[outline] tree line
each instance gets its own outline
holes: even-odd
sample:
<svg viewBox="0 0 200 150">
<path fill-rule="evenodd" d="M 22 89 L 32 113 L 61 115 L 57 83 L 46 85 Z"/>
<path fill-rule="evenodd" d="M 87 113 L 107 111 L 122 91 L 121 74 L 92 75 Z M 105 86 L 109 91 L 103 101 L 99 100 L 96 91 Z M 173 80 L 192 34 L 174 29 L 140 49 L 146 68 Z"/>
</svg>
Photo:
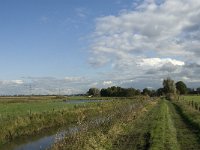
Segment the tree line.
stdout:
<svg viewBox="0 0 200 150">
<path fill-rule="evenodd" d="M 168 77 L 168 78 L 163 80 L 163 87 L 156 90 L 153 89 L 145 88 L 143 90 L 132 88 L 124 88 L 116 86 L 100 89 L 96 88 L 90 88 L 87 93 L 87 95 L 95 96 L 110 97 L 131 97 L 139 95 L 157 96 L 168 95 L 168 97 L 171 97 L 173 95 L 178 94 L 182 95 L 187 94 L 200 94 L 200 88 L 197 88 L 196 90 L 188 88 L 186 84 L 182 81 L 179 81 L 175 83 L 172 79 Z"/>
</svg>

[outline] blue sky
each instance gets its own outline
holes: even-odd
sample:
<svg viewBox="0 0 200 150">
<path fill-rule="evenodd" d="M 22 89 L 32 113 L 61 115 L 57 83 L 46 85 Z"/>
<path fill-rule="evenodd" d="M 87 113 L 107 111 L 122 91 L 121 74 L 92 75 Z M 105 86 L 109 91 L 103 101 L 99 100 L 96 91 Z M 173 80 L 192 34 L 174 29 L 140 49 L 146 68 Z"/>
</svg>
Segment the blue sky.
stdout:
<svg viewBox="0 0 200 150">
<path fill-rule="evenodd" d="M 120 1 L 112 0 L 108 1 L 104 0 L 100 1 L 84 0 L 58 0 L 60 1 L 52 0 L 21 0 L 17 1 L 11 0 L 2 0 L 0 3 L 0 27 L 0 48 L 1 52 L 0 59 L 0 67 L 2 68 L 1 79 L 10 79 L 19 78 L 22 76 L 48 76 L 63 77 L 84 74 L 89 75 L 96 70 L 91 70 L 87 63 L 89 45 L 88 42 L 89 38 L 95 27 L 95 20 L 97 17 L 109 15 L 118 13 L 122 9 L 133 3 L 129 0 L 123 1 L 122 5 Z"/>
<path fill-rule="evenodd" d="M 54 0 L 49 1 L 29 1 L 23 0 L 15 1 L 1 1 L 0 10 L 1 10 L 0 17 L 1 23 L 0 36 L 1 42 L 0 47 L 1 51 L 0 62 L 2 70 L 1 78 L 8 79 L 18 78 L 22 76 L 54 76 L 61 77 L 75 73 L 79 75 L 79 71 L 84 72 L 85 65 L 87 56 L 85 52 L 87 48 L 86 42 L 87 44 L 86 38 L 90 33 L 94 25 L 92 24 L 94 17 L 83 18 L 79 16 L 78 11 L 79 10 L 85 15 L 85 7 L 92 7 L 76 1 L 60 1 L 59 3 Z"/>
<path fill-rule="evenodd" d="M 200 4 L 194 0 L 184 3 L 180 0 L 170 1 L 146 0 L 142 1 L 138 0 L 58 0 L 0 0 L 0 66 L 1 70 L 0 79 L 0 84 L 1 94 L 27 94 L 26 84 L 33 84 L 33 93 L 39 94 L 53 93 L 59 88 L 63 89 L 63 94 L 79 93 L 84 92 L 90 87 L 96 87 L 100 88 L 115 85 L 126 87 L 139 87 L 137 88 L 151 87 L 156 88 L 160 86 L 163 78 L 167 76 L 171 76 L 176 80 L 183 80 L 191 86 L 198 86 L 199 80 L 196 74 L 199 70 L 200 61 L 195 59 L 199 57 L 199 34 L 198 21 Z M 179 10 L 175 10 L 178 6 L 182 6 Z"/>
</svg>

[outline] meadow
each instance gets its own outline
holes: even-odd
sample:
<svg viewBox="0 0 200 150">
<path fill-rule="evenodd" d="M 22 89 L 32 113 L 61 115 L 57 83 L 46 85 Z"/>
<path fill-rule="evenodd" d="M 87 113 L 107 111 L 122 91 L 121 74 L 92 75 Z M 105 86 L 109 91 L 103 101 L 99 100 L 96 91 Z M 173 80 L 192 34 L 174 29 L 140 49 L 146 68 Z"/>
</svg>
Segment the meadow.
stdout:
<svg viewBox="0 0 200 150">
<path fill-rule="evenodd" d="M 11 97 L 2 97 L 0 103 L 0 123 L 1 121 L 0 128 L 0 145 L 8 144 L 18 138 L 23 137 L 33 136 L 39 134 L 37 133 L 45 132 L 54 128 L 67 127 L 73 124 L 74 125 L 96 116 L 102 115 L 118 107 L 122 107 L 124 103 L 129 101 L 118 100 L 118 98 L 106 98 L 106 102 L 94 102 L 75 104 L 77 103 L 68 103 L 68 101 L 84 100 L 89 99 L 87 100 L 93 101 L 94 99 L 98 99 L 102 100 L 102 98 L 73 97 L 20 97 L 22 98 L 17 97 L 15 102 L 15 98 Z M 115 101 L 115 107 L 113 107 L 113 101 Z"/>
<path fill-rule="evenodd" d="M 66 99 L 65 97 L 59 98 L 61 97 L 51 96 L 39 96 L 41 97 L 36 96 L 38 97 L 1 97 L 0 100 L 0 123 L 1 121 L 0 128 L 0 143 L 5 143 L 17 137 L 27 135 L 35 134 L 41 130 L 45 128 L 49 128 L 55 126 L 60 126 L 60 124 L 64 124 L 65 122 L 69 123 L 70 117 L 68 117 L 76 107 L 76 105 L 74 104 L 65 104 L 62 99 Z M 69 118 L 65 121 L 65 117 Z M 90 107 L 92 106 L 91 104 Z"/>
<path fill-rule="evenodd" d="M 200 102 L 200 96 L 182 96 L 182 101 L 180 100 L 169 101 L 162 98 L 151 100 L 140 108 L 131 110 L 126 114 L 120 115 L 115 119 L 112 120 L 111 123 L 105 123 L 101 125 L 101 126 L 89 131 L 83 131 L 66 137 L 57 143 L 53 145 L 51 149 L 55 150 L 62 149 L 110 149 L 108 150 L 115 149 L 124 150 L 131 149 L 135 150 L 140 149 L 161 150 L 185 150 L 192 149 L 196 150 L 200 149 L 200 112 L 187 103 L 195 98 L 196 102 Z"/>
<path fill-rule="evenodd" d="M 155 149 L 177 150 L 200 149 L 200 111 L 195 107 L 195 103 L 200 104 L 200 96 L 182 96 L 175 100 L 171 101 L 165 100 L 164 97 L 151 98 L 146 96 L 139 96 L 130 98 L 108 97 L 110 98 L 96 97 L 91 98 L 85 97 L 70 97 L 43 96 L 39 97 L 0 97 L 0 148 L 4 149 L 8 149 L 7 145 L 11 145 L 16 139 L 32 137 L 55 129 L 59 129 L 65 127 L 65 129 L 72 127 L 77 129 L 61 136 L 58 134 L 51 145 L 45 148 L 56 150 L 65 149 L 112 149 L 116 150 L 139 149 Z M 89 100 L 92 102 L 76 103 L 67 103 L 71 101 L 78 102 L 81 100 Z M 14 149 L 17 147 L 12 147 L 10 149 Z M 97 102 L 92 100 L 100 100 Z"/>
</svg>

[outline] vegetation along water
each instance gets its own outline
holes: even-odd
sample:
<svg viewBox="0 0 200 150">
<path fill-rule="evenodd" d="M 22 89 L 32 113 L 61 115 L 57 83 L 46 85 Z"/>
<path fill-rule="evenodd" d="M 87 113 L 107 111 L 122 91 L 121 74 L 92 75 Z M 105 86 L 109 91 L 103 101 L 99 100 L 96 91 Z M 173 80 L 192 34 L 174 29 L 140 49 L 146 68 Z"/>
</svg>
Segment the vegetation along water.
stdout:
<svg viewBox="0 0 200 150">
<path fill-rule="evenodd" d="M 10 149 L 14 150 L 31 149 L 50 149 L 55 150 L 66 149 L 93 149 L 124 150 L 131 149 L 135 150 L 140 149 L 184 150 L 193 149 L 200 150 L 200 96 L 196 95 L 180 94 L 173 80 L 169 78 L 163 81 L 162 93 L 160 96 L 161 88 L 156 92 L 156 96 L 153 91 L 146 91 L 146 89 L 142 92 L 132 89 L 125 89 L 118 87 L 113 87 L 103 90 L 104 95 L 100 96 L 101 91 L 97 89 L 90 89 L 87 96 L 77 96 L 73 97 L 65 96 L 34 96 L 0 97 L 0 149 L 5 150 Z"/>
</svg>

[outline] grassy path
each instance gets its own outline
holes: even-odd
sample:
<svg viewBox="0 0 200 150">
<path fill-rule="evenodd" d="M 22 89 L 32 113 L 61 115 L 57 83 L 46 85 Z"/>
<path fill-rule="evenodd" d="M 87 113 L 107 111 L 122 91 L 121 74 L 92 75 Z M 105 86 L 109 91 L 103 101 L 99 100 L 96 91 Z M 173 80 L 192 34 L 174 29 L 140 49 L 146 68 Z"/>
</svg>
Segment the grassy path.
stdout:
<svg viewBox="0 0 200 150">
<path fill-rule="evenodd" d="M 95 129 L 92 133 L 92 131 L 87 132 L 82 135 L 78 135 L 79 138 L 75 137 L 74 140 L 80 139 L 77 144 L 79 147 L 82 143 L 85 147 L 81 146 L 81 149 L 89 149 L 122 150 L 200 150 L 200 130 L 198 130 L 190 123 L 186 120 L 180 110 L 179 106 L 172 103 L 172 102 L 165 100 L 159 100 L 157 101 L 153 101 L 140 110 L 136 112 L 131 112 L 120 117 L 114 122 L 110 124 L 106 125 L 106 124 L 98 129 Z M 54 150 L 61 149 L 67 149 L 66 144 L 71 142 L 70 138 L 66 138 L 64 147 L 60 146 L 63 142 L 53 147 Z M 68 149 L 73 149 L 70 145 Z M 67 139 L 70 139 L 68 142 Z"/>
<path fill-rule="evenodd" d="M 180 108 L 172 103 L 164 100 L 160 105 L 160 113 L 158 110 L 158 113 L 154 120 L 151 130 L 152 142 L 152 146 L 151 144 L 150 149 L 157 150 L 157 149 L 174 150 L 199 150 L 200 148 L 199 131 L 194 127 L 186 120 L 185 120 L 183 115 L 181 112 Z"/>
<path fill-rule="evenodd" d="M 143 110 L 138 116 L 138 118 L 134 121 L 133 121 L 128 124 L 126 124 L 126 132 L 115 139 L 115 140 L 113 143 L 112 149 L 119 150 L 127 150 L 131 149 L 135 150 L 142 149 L 149 149 L 149 148 L 151 144 L 151 137 L 150 128 L 153 117 L 154 119 L 154 114 L 156 114 L 159 109 L 159 104 L 155 103 L 152 104 L 154 105 L 150 105 Z"/>
<path fill-rule="evenodd" d="M 146 115 L 140 117 L 131 127 L 129 125 L 128 130 L 129 130 L 128 134 L 123 135 L 119 137 L 114 144 L 113 149 L 125 150 L 129 149 L 136 150 L 140 149 L 145 150 L 149 149 L 152 150 L 200 150 L 199 132 L 196 130 L 185 121 L 180 113 L 177 109 L 177 107 L 170 102 L 165 100 L 161 100 L 155 107 L 147 112 Z"/>
<path fill-rule="evenodd" d="M 163 149 L 170 150 L 180 150 L 179 145 L 177 140 L 177 136 L 176 129 L 174 125 L 174 123 L 172 119 L 171 109 L 169 107 L 169 102 L 167 101 L 162 101 L 161 103 L 160 101 L 160 106 L 156 114 L 154 114 L 154 120 L 153 120 L 151 128 L 152 144 L 150 148 L 150 149 L 155 150 L 160 149 L 165 150 Z"/>
<path fill-rule="evenodd" d="M 174 126 L 168 103 L 167 101 L 160 100 L 156 106 L 149 110 L 146 114 L 142 116 L 130 127 L 129 126 L 129 131 L 127 135 L 123 135 L 117 139 L 118 144 L 112 149 L 127 150 L 146 150 L 150 149 L 153 150 L 180 150 L 176 135 L 176 129 Z"/>
<path fill-rule="evenodd" d="M 200 149 L 199 132 L 194 128 L 185 120 L 180 111 L 180 108 L 177 106 L 170 103 L 168 104 L 171 110 L 172 118 L 173 116 L 173 121 L 177 131 L 177 137 L 180 147 L 181 150 L 198 150 Z"/>
</svg>

